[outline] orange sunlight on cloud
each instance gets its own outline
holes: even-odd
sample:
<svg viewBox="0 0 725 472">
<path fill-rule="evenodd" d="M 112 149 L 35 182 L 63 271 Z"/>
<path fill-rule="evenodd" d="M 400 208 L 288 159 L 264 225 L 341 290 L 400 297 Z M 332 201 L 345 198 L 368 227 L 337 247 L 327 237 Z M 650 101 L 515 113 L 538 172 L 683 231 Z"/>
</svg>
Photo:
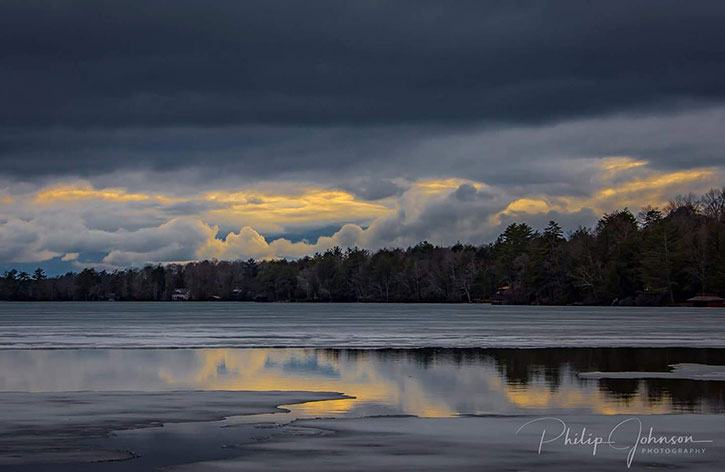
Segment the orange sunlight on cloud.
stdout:
<svg viewBox="0 0 725 472">
<path fill-rule="evenodd" d="M 95 189 L 89 184 L 85 182 L 74 184 L 62 184 L 46 188 L 35 194 L 33 201 L 40 204 L 45 204 L 54 203 L 60 201 L 85 200 L 108 200 L 118 202 L 140 201 L 153 200 L 163 203 L 170 203 L 178 200 L 160 194 L 130 193 L 121 188 L 115 188 Z"/>
</svg>

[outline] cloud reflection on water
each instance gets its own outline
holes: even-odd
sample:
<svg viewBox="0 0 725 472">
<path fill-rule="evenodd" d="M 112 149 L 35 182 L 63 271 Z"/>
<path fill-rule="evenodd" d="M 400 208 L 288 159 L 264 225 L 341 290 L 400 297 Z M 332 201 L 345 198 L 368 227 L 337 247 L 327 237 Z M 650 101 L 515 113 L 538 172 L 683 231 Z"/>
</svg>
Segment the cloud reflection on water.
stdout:
<svg viewBox="0 0 725 472">
<path fill-rule="evenodd" d="M 652 349 L 628 350 L 549 349 L 539 350 L 381 350 L 375 351 L 290 349 L 107 350 L 54 350 L 0 351 L 0 391 L 136 390 L 151 391 L 198 389 L 203 390 L 283 390 L 334 391 L 353 395 L 357 399 L 310 403 L 300 407 L 308 415 L 335 415 L 403 414 L 436 417 L 464 414 L 510 414 L 552 412 L 589 412 L 603 414 L 654 414 L 684 411 L 722 411 L 723 382 L 711 382 L 646 380 L 602 381 L 579 379 L 575 374 L 583 369 L 608 365 L 620 370 L 636 358 L 638 366 L 664 371 L 670 359 L 701 361 L 722 356 L 719 351 L 672 349 L 663 357 L 663 350 Z"/>
</svg>

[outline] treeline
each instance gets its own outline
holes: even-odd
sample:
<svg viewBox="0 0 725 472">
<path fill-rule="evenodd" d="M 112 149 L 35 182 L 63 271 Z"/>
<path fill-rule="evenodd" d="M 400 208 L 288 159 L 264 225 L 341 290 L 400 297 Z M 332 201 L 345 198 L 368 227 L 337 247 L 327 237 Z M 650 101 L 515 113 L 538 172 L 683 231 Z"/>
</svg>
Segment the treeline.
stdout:
<svg viewBox="0 0 725 472">
<path fill-rule="evenodd" d="M 360 302 L 465 302 L 488 301 L 517 304 L 662 305 L 679 303 L 700 293 L 725 294 L 725 190 L 712 190 L 701 196 L 691 195 L 679 196 L 662 209 L 646 206 L 636 215 L 626 209 L 604 215 L 594 228 L 580 228 L 566 236 L 558 224 L 552 221 L 540 232 L 525 224 L 510 224 L 494 243 L 478 246 L 463 244 L 443 248 L 424 242 L 405 249 L 384 249 L 374 252 L 357 248 L 346 249 L 334 248 L 323 253 L 297 260 L 239 261 L 208 261 L 152 266 L 110 272 L 88 269 L 48 279 L 40 268 L 31 274 L 13 270 L 5 273 L 0 281 L 0 298 L 4 300 L 171 300 L 173 293 L 187 295 L 193 300 Z"/>
</svg>

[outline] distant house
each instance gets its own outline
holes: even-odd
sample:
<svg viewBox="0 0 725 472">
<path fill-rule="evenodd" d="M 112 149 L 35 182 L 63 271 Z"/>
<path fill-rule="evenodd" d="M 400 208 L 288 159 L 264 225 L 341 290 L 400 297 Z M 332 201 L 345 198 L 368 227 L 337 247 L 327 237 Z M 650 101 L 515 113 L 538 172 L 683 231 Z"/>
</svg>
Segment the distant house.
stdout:
<svg viewBox="0 0 725 472">
<path fill-rule="evenodd" d="M 244 297 L 244 293 L 242 289 L 238 288 L 234 288 L 232 291 L 231 298 L 233 300 L 243 300 Z"/>
<path fill-rule="evenodd" d="M 696 296 L 689 299 L 687 301 L 691 306 L 696 307 L 725 307 L 725 299 L 714 295 L 708 294 L 704 294 L 702 295 Z"/>
<path fill-rule="evenodd" d="M 171 297 L 172 301 L 187 301 L 191 299 L 191 297 L 190 290 L 186 289 L 175 289 Z"/>
<path fill-rule="evenodd" d="M 496 305 L 500 305 L 505 304 L 509 302 L 512 294 L 512 290 L 511 286 L 507 285 L 498 288 L 494 295 L 492 295 L 490 300 L 492 304 Z"/>
</svg>

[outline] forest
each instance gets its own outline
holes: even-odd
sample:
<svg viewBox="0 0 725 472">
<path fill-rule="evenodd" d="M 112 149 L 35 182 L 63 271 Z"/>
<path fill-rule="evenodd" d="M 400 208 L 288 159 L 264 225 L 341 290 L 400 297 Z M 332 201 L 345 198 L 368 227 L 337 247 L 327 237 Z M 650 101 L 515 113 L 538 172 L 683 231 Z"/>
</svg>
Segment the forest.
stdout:
<svg viewBox="0 0 725 472">
<path fill-rule="evenodd" d="M 535 304 L 550 305 L 675 305 L 699 294 L 725 295 L 725 192 L 725 188 L 709 190 L 705 195 L 679 195 L 662 208 L 647 206 L 635 214 L 627 208 L 603 215 L 594 228 L 581 227 L 566 235 L 554 220 L 538 231 L 524 223 L 511 223 L 494 242 L 478 246 L 459 243 L 449 247 L 436 246 L 425 241 L 408 248 L 387 248 L 374 251 L 358 248 L 335 248 L 301 259 L 219 261 L 211 260 L 110 271 L 87 268 L 55 277 L 47 277 L 41 268 L 30 274 L 13 270 L 5 272 L 0 280 L 0 300 L 75 301 L 117 300 L 122 301 L 162 301 L 180 297 L 199 301 L 212 300 L 310 302 L 402 302 Z"/>
</svg>

